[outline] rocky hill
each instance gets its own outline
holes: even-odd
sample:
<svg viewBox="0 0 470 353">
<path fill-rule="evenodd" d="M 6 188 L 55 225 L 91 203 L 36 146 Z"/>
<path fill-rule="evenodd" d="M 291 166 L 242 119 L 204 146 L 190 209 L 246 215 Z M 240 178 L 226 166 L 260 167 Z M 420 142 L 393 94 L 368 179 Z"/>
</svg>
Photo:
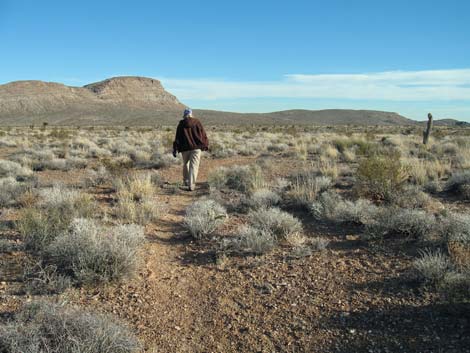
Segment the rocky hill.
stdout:
<svg viewBox="0 0 470 353">
<path fill-rule="evenodd" d="M 0 122 L 9 125 L 25 125 L 46 122 L 59 125 L 68 124 L 80 125 L 99 124 L 106 125 L 124 123 L 135 118 L 148 119 L 155 115 L 169 114 L 184 109 L 184 105 L 180 103 L 176 97 L 166 91 L 158 80 L 140 77 L 116 77 L 81 87 L 72 87 L 56 83 L 37 81 L 17 81 L 0 86 Z"/>
<path fill-rule="evenodd" d="M 0 85 L 0 124 L 10 126 L 39 125 L 46 122 L 50 125 L 123 125 L 136 126 L 163 124 L 173 124 L 180 118 L 184 105 L 173 95 L 166 91 L 158 80 L 142 77 L 115 77 L 80 87 L 72 87 L 57 83 L 37 81 L 18 81 Z M 347 110 L 332 109 L 328 110 L 291 110 L 268 113 L 237 113 L 207 110 L 196 110 L 195 114 L 209 124 L 227 124 L 232 125 L 255 124 L 295 124 L 340 125 L 348 124 L 361 125 L 411 125 L 419 124 L 396 113 L 366 110 Z M 452 126 L 457 124 L 452 120 Z"/>
</svg>

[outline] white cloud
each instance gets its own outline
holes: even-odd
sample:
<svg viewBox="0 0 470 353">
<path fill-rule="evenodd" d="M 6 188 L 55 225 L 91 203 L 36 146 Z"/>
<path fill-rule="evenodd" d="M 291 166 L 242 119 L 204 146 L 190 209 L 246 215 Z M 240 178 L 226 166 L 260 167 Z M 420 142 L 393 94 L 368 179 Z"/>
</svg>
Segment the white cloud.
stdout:
<svg viewBox="0 0 470 353">
<path fill-rule="evenodd" d="M 429 101 L 470 100 L 470 69 L 461 69 L 457 70 L 401 71 L 355 74 L 319 74 L 315 75 L 299 74 L 290 74 L 277 81 L 238 81 L 207 79 L 182 79 L 162 78 L 161 80 L 167 89 L 181 99 L 215 100 L 220 99 L 253 98 L 302 98 L 379 100 L 402 101 Z"/>
</svg>

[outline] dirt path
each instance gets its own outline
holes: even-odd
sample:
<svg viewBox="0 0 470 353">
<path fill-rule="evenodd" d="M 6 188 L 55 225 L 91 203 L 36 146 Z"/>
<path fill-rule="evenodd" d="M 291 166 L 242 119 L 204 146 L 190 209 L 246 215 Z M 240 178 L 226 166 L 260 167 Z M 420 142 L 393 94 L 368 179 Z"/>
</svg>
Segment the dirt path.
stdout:
<svg viewBox="0 0 470 353">
<path fill-rule="evenodd" d="M 180 191 L 170 195 L 163 190 L 159 198 L 164 202 L 164 211 L 157 227 L 147 228 L 148 241 L 143 254 L 145 264 L 144 269 L 135 280 L 117 287 L 113 286 L 102 289 L 82 289 L 78 299 L 81 304 L 97 307 L 102 311 L 110 312 L 120 317 L 137 329 L 138 334 L 145 342 L 149 352 L 182 352 L 225 351 L 223 342 L 217 337 L 211 335 L 211 327 L 214 327 L 214 314 L 218 309 L 218 301 L 214 299 L 214 285 L 221 281 L 221 275 L 215 266 L 195 265 L 193 259 L 185 258 L 192 241 L 183 225 L 184 212 L 187 206 L 209 193 L 206 184 L 208 172 L 221 165 L 245 164 L 250 162 L 253 158 L 238 158 L 228 161 L 210 160 L 202 161 L 197 192 Z M 180 179 L 180 165 L 165 170 L 162 174 L 165 180 L 174 182 Z"/>
</svg>

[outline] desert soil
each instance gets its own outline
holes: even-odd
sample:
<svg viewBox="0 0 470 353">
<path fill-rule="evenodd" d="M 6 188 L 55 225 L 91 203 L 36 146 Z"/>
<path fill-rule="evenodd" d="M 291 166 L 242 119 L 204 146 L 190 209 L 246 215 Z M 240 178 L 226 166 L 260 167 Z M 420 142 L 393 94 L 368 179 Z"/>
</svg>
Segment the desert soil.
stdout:
<svg viewBox="0 0 470 353">
<path fill-rule="evenodd" d="M 404 240 L 390 244 L 370 244 L 360 241 L 359 230 L 349 227 L 335 227 L 315 221 L 304 212 L 295 213 L 304 223 L 306 235 L 325 237 L 331 241 L 327 250 L 296 259 L 288 247 L 281 247 L 272 253 L 262 257 L 220 257 L 211 242 L 194 242 L 182 225 L 186 206 L 208 194 L 207 175 L 211 170 L 221 165 L 253 163 L 253 157 L 238 157 L 224 160 L 203 159 L 197 192 L 179 190 L 173 194 L 168 186 L 159 191 L 159 198 L 165 202 L 165 213 L 158 225 L 146 227 L 148 241 L 142 255 L 143 264 L 137 277 L 124 283 L 92 288 L 71 289 L 60 297 L 97 311 L 116 315 L 131 326 L 142 340 L 147 352 L 421 352 L 470 352 L 470 307 L 441 304 L 432 292 L 422 288 L 410 268 L 415 252 L 413 243 Z M 7 319 L 21 303 L 32 298 L 10 291 L 21 280 L 13 273 L 21 268 L 22 253 L 15 252 L 2 256 L 1 262 L 2 276 L 0 315 Z M 180 166 L 175 166 L 161 171 L 164 179 L 173 183 L 180 179 Z M 235 215 L 220 232 L 225 234 L 230 232 L 241 219 Z M 292 169 L 283 165 L 283 173 L 288 174 Z M 16 237 L 6 231 L 3 236 Z"/>
</svg>

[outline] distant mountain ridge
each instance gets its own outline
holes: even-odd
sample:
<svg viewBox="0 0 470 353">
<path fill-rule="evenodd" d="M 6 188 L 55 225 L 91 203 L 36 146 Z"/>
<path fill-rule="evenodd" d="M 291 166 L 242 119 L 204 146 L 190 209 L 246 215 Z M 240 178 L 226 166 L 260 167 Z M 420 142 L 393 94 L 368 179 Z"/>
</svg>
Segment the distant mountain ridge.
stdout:
<svg viewBox="0 0 470 353">
<path fill-rule="evenodd" d="M 181 113 L 185 106 L 173 95 L 165 90 L 160 81 L 152 78 L 129 76 L 111 78 L 81 87 L 73 87 L 58 83 L 38 81 L 18 81 L 0 85 L 0 123 L 4 125 L 19 126 L 47 123 L 51 125 L 101 125 L 108 126 L 113 125 L 144 126 L 174 124 L 181 118 Z M 195 110 L 195 114 L 207 124 L 226 124 L 233 125 L 256 124 L 303 124 L 326 125 L 413 125 L 421 123 L 395 113 L 369 110 L 352 110 L 331 109 L 327 110 L 290 110 L 268 113 L 239 113 L 205 110 Z M 436 124 L 457 126 L 462 123 L 448 119 Z"/>
</svg>

